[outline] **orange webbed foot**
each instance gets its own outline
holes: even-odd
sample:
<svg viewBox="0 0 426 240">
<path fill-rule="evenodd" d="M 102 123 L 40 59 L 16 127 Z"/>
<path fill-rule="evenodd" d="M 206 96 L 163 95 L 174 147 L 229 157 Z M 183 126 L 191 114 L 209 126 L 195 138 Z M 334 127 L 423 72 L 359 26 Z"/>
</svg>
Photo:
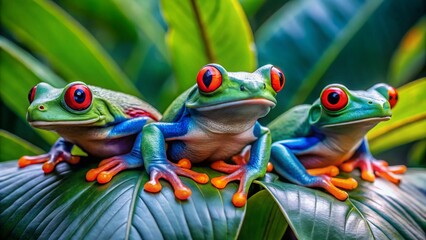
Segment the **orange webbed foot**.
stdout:
<svg viewBox="0 0 426 240">
<path fill-rule="evenodd" d="M 374 182 L 376 176 L 383 178 L 395 184 L 400 184 L 400 177 L 396 174 L 402 174 L 406 172 L 407 167 L 402 165 L 394 166 L 388 166 L 388 162 L 381 160 L 376 160 L 372 158 L 374 157 L 368 156 L 364 156 L 362 157 L 358 157 L 350 160 L 340 165 L 340 170 L 347 172 L 352 172 L 356 168 L 360 168 L 361 172 L 361 177 L 362 179 L 370 182 Z"/>
<path fill-rule="evenodd" d="M 173 186 L 175 197 L 181 200 L 185 200 L 189 198 L 192 193 L 191 189 L 184 185 L 178 176 L 178 175 L 187 177 L 193 179 L 196 183 L 204 184 L 208 182 L 209 178 L 207 174 L 197 172 L 190 170 L 191 164 L 188 159 L 181 159 L 176 165 L 168 161 L 160 163 L 152 163 L 149 167 L 150 180 L 144 184 L 144 190 L 148 192 L 155 193 L 161 191 L 162 187 L 159 181 L 161 178 L 166 180 Z"/>
</svg>

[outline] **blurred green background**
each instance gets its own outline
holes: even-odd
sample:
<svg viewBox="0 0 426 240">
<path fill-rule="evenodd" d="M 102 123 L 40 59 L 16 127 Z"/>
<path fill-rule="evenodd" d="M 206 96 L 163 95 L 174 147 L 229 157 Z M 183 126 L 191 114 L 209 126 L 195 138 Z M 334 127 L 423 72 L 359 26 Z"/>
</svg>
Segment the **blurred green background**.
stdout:
<svg viewBox="0 0 426 240">
<path fill-rule="evenodd" d="M 0 161 L 15 159 L 25 154 L 37 154 L 48 150 L 57 137 L 52 133 L 33 129 L 25 122 L 25 113 L 28 106 L 27 94 L 31 87 L 43 80 L 59 88 L 69 82 L 79 80 L 91 84 L 136 95 L 163 111 L 176 96 L 195 83 L 195 75 L 203 65 L 213 62 L 221 64 L 229 71 L 254 71 L 257 67 L 270 63 L 282 69 L 286 75 L 287 81 L 283 91 L 278 94 L 278 106 L 260 122 L 266 124 L 292 106 L 303 103 L 311 103 L 328 83 L 341 83 L 352 89 L 366 89 L 379 82 L 386 82 L 400 89 L 400 100 L 394 111 L 393 119 L 376 127 L 370 136 L 372 152 L 392 163 L 407 163 L 411 166 L 425 166 L 426 152 L 426 63 L 426 2 L 422 0 L 352 0 L 348 1 L 334 0 L 224 0 L 212 1 L 190 0 L 173 1 L 137 0 L 64 0 L 48 1 L 0 0 L 0 95 L 1 99 L 0 136 Z"/>
</svg>

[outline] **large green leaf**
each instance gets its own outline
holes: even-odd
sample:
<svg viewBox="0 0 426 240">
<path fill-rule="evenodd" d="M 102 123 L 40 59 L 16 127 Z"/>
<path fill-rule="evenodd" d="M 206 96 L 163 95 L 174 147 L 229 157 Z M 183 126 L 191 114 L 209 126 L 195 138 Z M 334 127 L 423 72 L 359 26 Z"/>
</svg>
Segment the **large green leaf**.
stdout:
<svg viewBox="0 0 426 240">
<path fill-rule="evenodd" d="M 22 119 L 25 120 L 26 112 L 29 104 L 28 101 L 28 93 L 30 89 L 38 83 L 42 81 L 46 82 L 54 86 L 59 87 L 64 86 L 65 82 L 33 57 L 3 37 L 0 37 L 0 57 L 1 61 L 0 68 L 0 97 L 4 103 Z M 37 130 L 37 133 L 51 143 L 57 140 L 57 135 L 47 131 Z"/>
<path fill-rule="evenodd" d="M 24 155 L 35 155 L 42 154 L 43 150 L 24 140 L 11 133 L 8 132 L 0 128 L 0 162 L 6 161 L 12 159 L 18 158 Z"/>
<path fill-rule="evenodd" d="M 52 2 L 48 1 L 26 1 L 22 0 L 10 1 L 3 0 L 1 3 L 2 7 L 1 22 L 27 46 L 36 51 L 42 53 L 57 70 L 69 81 L 81 80 L 87 83 L 121 91 L 135 95 L 140 96 L 140 94 L 137 90 L 93 37 L 73 19 L 56 5 Z"/>
<path fill-rule="evenodd" d="M 403 177 L 399 186 L 393 184 L 382 179 L 377 179 L 373 184 L 357 178 L 359 185 L 357 189 L 349 192 L 349 198 L 345 201 L 337 200 L 329 194 L 319 190 L 304 187 L 279 181 L 269 182 L 258 182 L 263 186 L 273 195 L 287 219 L 288 223 L 298 238 L 303 239 L 344 239 L 424 239 L 426 226 L 426 170 L 410 169 Z"/>
<path fill-rule="evenodd" d="M 225 190 L 218 190 L 210 184 L 199 185 L 186 178 L 182 178 L 183 182 L 192 189 L 192 195 L 189 200 L 185 201 L 176 200 L 170 185 L 164 182 L 161 193 L 155 194 L 148 193 L 143 190 L 143 185 L 149 179 L 144 170 L 125 171 L 116 176 L 109 184 L 103 185 L 85 181 L 85 174 L 94 164 L 69 167 L 67 164 L 59 165 L 56 171 L 47 175 L 43 174 L 40 165 L 34 165 L 19 170 L 15 161 L 0 164 L 0 239 L 13 239 L 21 237 L 43 238 L 114 239 L 159 239 L 164 238 L 187 239 L 230 239 L 235 238 L 242 221 L 245 208 L 235 208 L 231 202 L 232 196 L 237 188 L 237 184 L 230 184 Z M 208 168 L 194 168 L 194 170 L 207 173 L 211 176 L 219 175 Z"/>
<path fill-rule="evenodd" d="M 239 239 L 281 239 L 288 226 L 284 216 L 279 209 L 278 205 L 270 194 L 266 190 L 262 190 L 249 198 L 247 205 L 247 210 L 245 215 L 243 224 L 240 230 Z"/>
<path fill-rule="evenodd" d="M 390 60 L 395 49 L 406 32 L 425 12 L 426 2 L 422 0 L 414 0 L 409 2 L 397 0 L 359 0 L 347 1 L 335 0 L 325 1 L 304 0 L 290 2 L 285 5 L 256 31 L 256 42 L 259 54 L 259 64 L 271 63 L 283 69 L 287 77 L 287 81 L 283 94 L 279 94 L 279 104 L 276 110 L 268 116 L 272 118 L 290 106 L 302 103 L 307 99 L 312 100 L 318 96 L 319 91 L 329 83 L 342 83 L 354 88 L 365 89 L 369 87 L 375 82 L 382 82 L 386 80 Z"/>
<path fill-rule="evenodd" d="M 179 92 L 183 91 L 194 84 L 197 73 L 203 65 L 214 62 L 222 65 L 229 71 L 250 71 L 254 70 L 256 63 L 254 52 L 254 47 L 252 34 L 246 18 L 242 9 L 237 0 L 229 0 L 207 1 L 196 0 L 170 1 L 162 1 L 163 14 L 169 27 L 168 37 L 167 39 L 171 54 L 174 72 L 178 83 Z"/>
<path fill-rule="evenodd" d="M 398 90 L 399 98 L 398 102 L 394 109 L 392 109 L 393 116 L 389 121 L 380 123 L 368 133 L 369 144 L 372 151 L 378 153 L 397 146 L 413 141 L 426 138 L 426 100 L 425 96 L 426 88 L 426 78 L 423 78 L 405 85 Z"/>
</svg>

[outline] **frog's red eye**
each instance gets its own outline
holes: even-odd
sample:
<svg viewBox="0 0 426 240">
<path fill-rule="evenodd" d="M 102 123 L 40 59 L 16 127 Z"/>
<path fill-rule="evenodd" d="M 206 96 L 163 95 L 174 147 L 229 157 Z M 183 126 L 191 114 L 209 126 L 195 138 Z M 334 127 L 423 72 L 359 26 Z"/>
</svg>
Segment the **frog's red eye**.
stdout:
<svg viewBox="0 0 426 240">
<path fill-rule="evenodd" d="M 335 87 L 331 87 L 324 90 L 321 96 L 321 102 L 323 106 L 327 109 L 331 111 L 337 111 L 342 109 L 347 105 L 348 101 L 348 97 L 346 93 L 346 92 L 339 88 Z"/>
<path fill-rule="evenodd" d="M 391 108 L 392 108 L 397 104 L 398 100 L 398 93 L 396 89 L 392 87 L 391 86 L 388 90 L 388 94 L 389 96 L 388 100 L 390 104 Z"/>
<path fill-rule="evenodd" d="M 272 67 L 271 70 L 271 82 L 273 89 L 277 92 L 281 91 L 284 86 L 285 82 L 285 77 L 282 71 L 275 67 Z"/>
<path fill-rule="evenodd" d="M 86 109 L 91 105 L 92 101 L 92 94 L 90 90 L 86 85 L 80 84 L 74 84 L 67 89 L 65 93 L 64 98 L 66 105 L 72 109 L 77 111 L 81 111 Z"/>
<path fill-rule="evenodd" d="M 34 100 L 36 91 L 37 87 L 38 86 L 35 86 L 31 88 L 28 94 L 28 98 L 30 105 Z"/>
<path fill-rule="evenodd" d="M 212 66 L 205 66 L 198 72 L 197 79 L 197 83 L 198 87 L 202 92 L 209 93 L 214 91 L 220 87 L 222 83 L 222 75 L 220 71 L 216 68 Z"/>
</svg>

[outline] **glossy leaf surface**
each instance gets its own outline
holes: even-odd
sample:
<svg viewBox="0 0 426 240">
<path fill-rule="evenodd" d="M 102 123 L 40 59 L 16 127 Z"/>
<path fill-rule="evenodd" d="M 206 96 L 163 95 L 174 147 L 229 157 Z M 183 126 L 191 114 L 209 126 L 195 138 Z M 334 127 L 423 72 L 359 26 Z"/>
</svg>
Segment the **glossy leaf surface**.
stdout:
<svg viewBox="0 0 426 240">
<path fill-rule="evenodd" d="M 305 102 L 313 101 L 319 94 L 320 90 L 329 83 L 342 83 L 353 89 L 365 89 L 369 87 L 375 82 L 383 82 L 387 78 L 389 62 L 402 37 L 418 20 L 424 13 L 426 3 L 421 0 L 407 2 L 396 0 L 366 0 L 344 1 L 337 0 L 325 1 L 304 0 L 288 2 L 256 31 L 256 43 L 259 54 L 259 64 L 271 63 L 283 69 L 287 78 L 287 82 L 282 94 L 279 94 L 279 104 L 270 117 L 274 117 L 287 108 Z"/>
<path fill-rule="evenodd" d="M 182 178 L 183 182 L 192 189 L 192 195 L 190 199 L 182 202 L 176 199 L 169 185 L 163 181 L 163 190 L 157 194 L 146 193 L 143 189 L 143 185 L 148 179 L 148 175 L 142 170 L 136 170 L 126 171 L 116 176 L 109 184 L 103 185 L 85 181 L 85 173 L 95 164 L 74 166 L 70 167 L 65 164 L 59 165 L 57 171 L 47 175 L 43 174 L 40 165 L 34 165 L 19 170 L 15 161 L 0 164 L 0 220 L 2 227 L 0 231 L 0 239 L 18 238 L 20 236 L 31 236 L 35 238 L 91 238 L 108 239 L 112 238 L 149 239 L 158 239 L 173 236 L 177 239 L 224 239 L 235 238 L 242 221 L 245 208 L 235 208 L 231 202 L 232 195 L 236 188 L 237 184 L 231 184 L 224 190 L 218 190 L 210 184 L 202 185 L 195 184 L 192 180 Z M 206 168 L 194 168 L 195 171 L 205 172 L 212 176 L 217 176 L 218 174 Z"/>
<path fill-rule="evenodd" d="M 369 132 L 367 136 L 369 140 L 370 147 L 373 152 L 381 152 L 391 148 L 397 146 L 413 141 L 426 138 L 426 99 L 425 95 L 426 91 L 426 78 L 423 78 L 405 85 L 398 90 L 399 98 L 398 103 L 392 111 L 392 116 L 391 120 L 379 124 Z"/>
<path fill-rule="evenodd" d="M 1 22 L 24 43 L 28 47 L 43 54 L 49 61 L 64 77 L 68 81 L 80 80 L 90 84 L 112 89 L 136 95 L 140 94 L 96 40 L 83 28 L 61 9 L 52 2 L 44 1 L 26 1 L 18 0 L 16 1 L 2 1 L 2 9 Z"/>
<path fill-rule="evenodd" d="M 198 0 L 170 1 L 165 0 L 161 2 L 164 16 L 169 28 L 167 40 L 169 47 L 174 71 L 180 93 L 195 84 L 196 76 L 201 67 L 208 63 L 217 63 L 222 65 L 229 71 L 252 71 L 256 67 L 256 63 L 253 46 L 254 46 L 252 34 L 246 18 L 242 9 L 237 0 L 202 1 Z"/>
<path fill-rule="evenodd" d="M 366 182 L 356 178 L 359 184 L 358 188 L 349 192 L 349 198 L 345 201 L 339 201 L 329 194 L 322 191 L 279 181 L 269 182 L 258 182 L 263 186 L 273 195 L 285 215 L 289 225 L 299 239 L 339 239 L 343 236 L 347 239 L 421 239 L 425 237 L 426 219 L 426 174 L 425 170 L 412 169 L 405 173 L 399 186 L 393 184 L 382 179 L 378 179 L 373 183 Z"/>
<path fill-rule="evenodd" d="M 246 213 L 244 219 L 244 221 L 239 234 L 238 239 L 282 239 L 282 237 L 287 228 L 288 225 L 284 216 L 279 207 L 270 194 L 266 190 L 262 190 L 249 198 Z"/>
</svg>

